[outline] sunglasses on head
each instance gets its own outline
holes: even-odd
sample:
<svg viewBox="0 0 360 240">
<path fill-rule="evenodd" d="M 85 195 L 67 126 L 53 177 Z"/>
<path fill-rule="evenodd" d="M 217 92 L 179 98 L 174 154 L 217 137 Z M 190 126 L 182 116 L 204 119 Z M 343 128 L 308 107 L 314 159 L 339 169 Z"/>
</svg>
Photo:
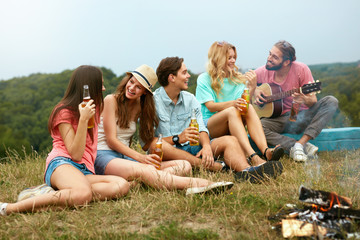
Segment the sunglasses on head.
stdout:
<svg viewBox="0 0 360 240">
<path fill-rule="evenodd" d="M 217 45 L 222 47 L 223 46 L 226 44 L 228 44 L 228 42 L 224 41 L 219 42 L 218 40 Z"/>
</svg>

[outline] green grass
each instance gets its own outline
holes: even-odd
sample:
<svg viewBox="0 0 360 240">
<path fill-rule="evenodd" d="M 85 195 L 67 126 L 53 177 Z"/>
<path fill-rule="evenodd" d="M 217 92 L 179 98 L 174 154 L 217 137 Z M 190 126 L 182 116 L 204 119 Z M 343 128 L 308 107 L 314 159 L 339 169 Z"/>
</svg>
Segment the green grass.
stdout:
<svg viewBox="0 0 360 240">
<path fill-rule="evenodd" d="M 360 149 L 355 151 L 324 152 L 319 154 L 320 170 L 318 177 L 309 178 L 309 168 L 304 172 L 305 165 L 293 162 L 288 158 L 283 158 L 284 172 L 278 179 L 262 184 L 238 183 L 230 190 L 220 195 L 204 195 L 185 197 L 185 191 L 170 191 L 158 190 L 138 184 L 123 198 L 117 200 L 102 202 L 94 202 L 87 206 L 76 209 L 67 209 L 59 211 L 46 211 L 37 213 L 15 214 L 0 218 L 0 239 L 282 239 L 281 233 L 271 229 L 274 222 L 269 222 L 268 217 L 275 214 L 288 203 L 296 204 L 302 206 L 298 199 L 298 190 L 301 185 L 325 191 L 334 191 L 341 195 L 351 198 L 354 208 L 360 209 Z M 24 158 L 12 151 L 7 159 L 0 161 L 0 201 L 7 202 L 14 202 L 17 198 L 18 193 L 26 187 L 42 184 L 46 156 L 35 152 L 28 154 Z M 201 170 L 195 170 L 193 176 L 206 178 L 214 181 L 218 180 L 233 181 L 233 176 L 229 173 L 212 173 Z"/>
</svg>

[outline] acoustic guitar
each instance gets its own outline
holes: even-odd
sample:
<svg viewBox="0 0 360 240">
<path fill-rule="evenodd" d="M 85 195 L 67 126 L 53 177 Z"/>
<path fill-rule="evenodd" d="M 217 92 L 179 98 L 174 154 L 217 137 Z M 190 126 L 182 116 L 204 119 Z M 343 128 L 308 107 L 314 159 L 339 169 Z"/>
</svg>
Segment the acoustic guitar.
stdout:
<svg viewBox="0 0 360 240">
<path fill-rule="evenodd" d="M 282 99 L 290 96 L 294 93 L 300 93 L 307 94 L 313 92 L 319 92 L 321 89 L 321 83 L 317 80 L 316 82 L 303 85 L 302 87 L 286 91 L 282 91 L 280 86 L 273 83 L 265 83 L 257 87 L 259 89 L 263 91 L 266 95 L 264 104 L 258 105 L 252 104 L 260 118 L 266 117 L 270 118 L 274 118 L 280 116 L 282 112 L 283 108 L 283 103 Z M 252 98 L 252 102 L 256 102 L 254 96 Z"/>
</svg>

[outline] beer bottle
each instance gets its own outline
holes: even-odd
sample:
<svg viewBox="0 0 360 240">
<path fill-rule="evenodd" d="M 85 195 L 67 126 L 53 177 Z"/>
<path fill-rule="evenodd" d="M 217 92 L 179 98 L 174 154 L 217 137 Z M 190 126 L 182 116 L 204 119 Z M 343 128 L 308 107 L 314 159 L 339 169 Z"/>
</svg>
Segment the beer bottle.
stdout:
<svg viewBox="0 0 360 240">
<path fill-rule="evenodd" d="M 159 156 L 160 158 L 160 163 L 159 161 L 157 165 L 156 163 L 156 169 L 160 170 L 160 168 L 162 160 L 163 155 L 162 144 L 162 134 L 159 134 L 159 136 L 154 149 L 153 153 Z"/>
<path fill-rule="evenodd" d="M 199 127 L 196 116 L 196 109 L 192 109 L 191 120 L 190 125 L 189 123 L 189 127 L 196 127 L 198 132 L 199 132 Z M 199 142 L 195 143 L 190 142 L 190 146 L 195 146 L 199 145 Z M 197 139 L 199 138 L 195 139 L 195 140 L 199 140 Z"/>
<path fill-rule="evenodd" d="M 294 101 L 292 102 L 292 106 L 290 114 L 289 120 L 293 122 L 296 122 L 298 113 L 300 108 L 300 106 L 301 104 Z"/>
<path fill-rule="evenodd" d="M 82 107 L 85 107 L 87 103 L 87 101 L 88 103 L 91 99 L 89 91 L 89 87 L 88 85 L 84 85 L 83 88 L 83 102 L 81 104 Z M 95 120 L 94 116 L 92 117 L 88 120 L 88 128 L 93 128 L 95 124 Z"/>
<path fill-rule="evenodd" d="M 247 81 L 242 95 L 242 100 L 243 98 L 246 102 L 246 104 L 241 104 L 240 108 L 241 108 L 242 112 L 241 110 L 241 115 L 246 115 L 248 111 L 250 100 L 250 96 L 249 91 L 248 84 Z"/>
</svg>

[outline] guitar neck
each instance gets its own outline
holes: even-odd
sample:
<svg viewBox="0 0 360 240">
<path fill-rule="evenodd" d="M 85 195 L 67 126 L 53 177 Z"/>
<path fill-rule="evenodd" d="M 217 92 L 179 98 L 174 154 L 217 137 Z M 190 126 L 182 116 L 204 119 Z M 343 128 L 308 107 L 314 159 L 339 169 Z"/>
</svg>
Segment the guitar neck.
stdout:
<svg viewBox="0 0 360 240">
<path fill-rule="evenodd" d="M 285 98 L 290 96 L 294 93 L 299 93 L 301 88 L 296 88 L 298 89 L 294 89 L 283 92 L 280 92 L 273 95 L 269 96 L 266 97 L 266 103 L 274 102 L 274 101 Z"/>
</svg>

